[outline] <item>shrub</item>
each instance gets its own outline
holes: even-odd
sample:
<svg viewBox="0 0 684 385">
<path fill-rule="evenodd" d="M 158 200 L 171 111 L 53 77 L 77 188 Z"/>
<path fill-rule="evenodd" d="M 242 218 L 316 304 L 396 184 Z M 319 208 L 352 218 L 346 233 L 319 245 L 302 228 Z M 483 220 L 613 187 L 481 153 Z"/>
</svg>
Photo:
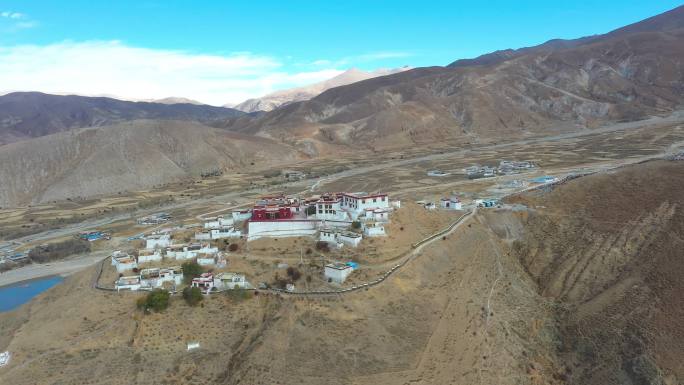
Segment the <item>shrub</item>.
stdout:
<svg viewBox="0 0 684 385">
<path fill-rule="evenodd" d="M 292 281 L 297 281 L 301 276 L 301 274 L 298 269 L 297 269 L 293 267 L 288 267 L 287 269 L 287 273 L 288 277 L 290 277 Z"/>
<path fill-rule="evenodd" d="M 167 291 L 156 289 L 151 292 L 145 297 L 140 298 L 136 301 L 137 307 L 143 310 L 147 311 L 151 311 L 160 312 L 168 308 L 169 305 L 170 295 Z"/>
<path fill-rule="evenodd" d="M 281 278 L 277 272 L 276 272 L 274 276 L 274 281 L 272 286 L 282 289 L 284 289 L 288 283 L 290 283 L 288 279 L 282 278 Z"/>
<path fill-rule="evenodd" d="M 231 252 L 233 252 L 237 251 L 239 247 L 238 244 L 234 243 L 233 243 L 228 246 L 228 250 Z"/>
<path fill-rule="evenodd" d="M 327 242 L 323 241 L 318 241 L 316 244 L 316 249 L 320 251 L 327 252 L 329 251 L 329 246 Z"/>
<path fill-rule="evenodd" d="M 196 287 L 186 287 L 182 293 L 183 297 L 188 305 L 193 306 L 197 305 L 203 300 L 203 296 L 200 289 Z"/>
<path fill-rule="evenodd" d="M 192 279 L 201 275 L 203 271 L 202 267 L 194 261 L 190 261 L 182 264 L 183 274 L 185 283 L 188 283 L 192 281 Z"/>
</svg>

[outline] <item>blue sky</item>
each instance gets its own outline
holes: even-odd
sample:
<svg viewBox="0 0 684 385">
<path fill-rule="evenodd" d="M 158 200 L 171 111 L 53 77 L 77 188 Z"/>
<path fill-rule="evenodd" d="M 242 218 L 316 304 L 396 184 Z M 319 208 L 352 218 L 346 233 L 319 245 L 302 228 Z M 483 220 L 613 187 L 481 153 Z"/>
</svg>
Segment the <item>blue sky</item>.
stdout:
<svg viewBox="0 0 684 385">
<path fill-rule="evenodd" d="M 132 99 L 140 99 L 169 96 L 186 96 L 214 104 L 228 103 L 280 89 L 322 80 L 350 67 L 369 70 L 382 67 L 445 65 L 456 59 L 476 56 L 493 50 L 534 45 L 552 38 L 572 38 L 605 32 L 682 5 L 681 1 L 651 1 L 617 0 L 564 2 L 552 1 L 344 1 L 194 1 L 24 1 L 0 1 L 0 76 L 1 92 L 37 88 L 41 91 L 112 95 Z"/>
</svg>

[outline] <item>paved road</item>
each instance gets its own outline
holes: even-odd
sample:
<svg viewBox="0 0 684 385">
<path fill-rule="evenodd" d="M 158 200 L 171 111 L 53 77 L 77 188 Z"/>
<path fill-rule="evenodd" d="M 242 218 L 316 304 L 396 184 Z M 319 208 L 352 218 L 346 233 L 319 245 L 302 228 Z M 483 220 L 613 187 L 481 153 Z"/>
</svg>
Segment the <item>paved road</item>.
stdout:
<svg viewBox="0 0 684 385">
<path fill-rule="evenodd" d="M 67 276 L 91 266 L 97 263 L 110 254 L 108 251 L 100 251 L 83 256 L 77 256 L 66 260 L 45 264 L 32 264 L 16 269 L 11 270 L 6 272 L 0 273 L 0 287 L 12 284 L 19 282 L 43 277 L 56 275 Z"/>
</svg>

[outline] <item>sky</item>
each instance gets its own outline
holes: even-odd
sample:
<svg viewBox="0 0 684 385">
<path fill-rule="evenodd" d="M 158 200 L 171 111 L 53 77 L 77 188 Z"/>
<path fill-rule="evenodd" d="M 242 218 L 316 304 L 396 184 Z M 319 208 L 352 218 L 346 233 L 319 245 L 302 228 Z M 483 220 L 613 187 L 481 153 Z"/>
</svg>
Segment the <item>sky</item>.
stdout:
<svg viewBox="0 0 684 385">
<path fill-rule="evenodd" d="M 457 59 L 474 57 L 495 50 L 536 45 L 553 38 L 573 38 L 606 32 L 663 12 L 683 4 L 682 0 L 524 1 L 409 1 L 357 0 L 335 1 L 312 0 L 206 1 L 68 1 L 0 0 L 0 94 L 15 91 L 38 91 L 50 93 L 112 96 L 132 100 L 184 97 L 215 105 L 232 104 L 275 91 L 322 81 L 353 67 L 365 70 L 386 68 L 446 65 Z"/>
</svg>

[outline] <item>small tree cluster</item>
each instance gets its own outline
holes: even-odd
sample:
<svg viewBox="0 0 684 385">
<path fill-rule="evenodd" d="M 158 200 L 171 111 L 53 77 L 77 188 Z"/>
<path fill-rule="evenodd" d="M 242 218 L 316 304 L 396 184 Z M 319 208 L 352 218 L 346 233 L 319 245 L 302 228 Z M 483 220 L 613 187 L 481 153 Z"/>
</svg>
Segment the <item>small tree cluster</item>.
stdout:
<svg viewBox="0 0 684 385">
<path fill-rule="evenodd" d="M 280 277 L 280 275 L 276 272 L 274 276 L 273 286 L 276 287 L 280 289 L 285 289 L 287 284 L 291 283 L 289 279 L 284 277 Z"/>
<path fill-rule="evenodd" d="M 182 264 L 183 275 L 184 277 L 184 282 L 187 284 L 191 282 L 193 278 L 199 277 L 203 272 L 203 268 L 195 261 L 189 261 Z"/>
<path fill-rule="evenodd" d="M 42 263 L 65 258 L 71 255 L 88 252 L 91 250 L 90 242 L 78 239 L 70 239 L 64 241 L 36 247 L 31 250 L 28 255 L 31 260 L 38 263 Z"/>
<path fill-rule="evenodd" d="M 191 306 L 195 306 L 199 304 L 203 300 L 203 296 L 200 289 L 196 287 L 187 287 L 183 290 L 182 295 L 187 304 Z"/>
<path fill-rule="evenodd" d="M 156 289 L 149 293 L 147 296 L 139 298 L 137 301 L 137 307 L 142 310 L 147 311 L 151 311 L 160 312 L 168 308 L 170 300 L 170 296 L 169 292 L 160 289 Z"/>
</svg>

